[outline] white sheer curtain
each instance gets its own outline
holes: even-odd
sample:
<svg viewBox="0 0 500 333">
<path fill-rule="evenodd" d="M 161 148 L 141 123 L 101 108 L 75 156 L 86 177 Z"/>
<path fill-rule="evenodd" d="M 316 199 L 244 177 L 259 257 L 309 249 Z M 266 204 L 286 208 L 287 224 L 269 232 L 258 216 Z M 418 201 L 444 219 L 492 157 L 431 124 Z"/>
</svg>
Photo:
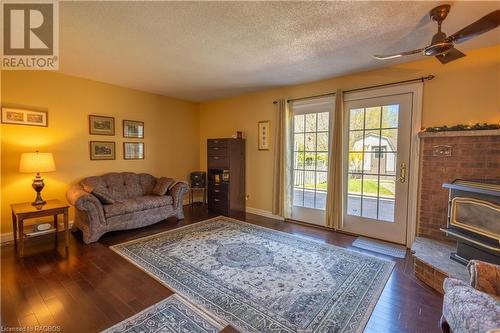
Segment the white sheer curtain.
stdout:
<svg viewBox="0 0 500 333">
<path fill-rule="evenodd" d="M 341 227 L 343 218 L 344 196 L 343 171 L 343 138 L 344 124 L 343 93 L 341 89 L 337 89 L 335 99 L 335 107 L 333 119 L 332 134 L 330 137 L 328 172 L 328 177 L 326 209 L 326 226 L 330 228 L 337 229 Z"/>
<path fill-rule="evenodd" d="M 279 99 L 276 105 L 276 112 L 274 150 L 274 164 L 273 187 L 273 198 L 272 213 L 279 216 L 286 218 L 290 217 L 291 205 L 291 175 L 290 130 L 291 118 L 287 101 L 284 99 Z"/>
</svg>

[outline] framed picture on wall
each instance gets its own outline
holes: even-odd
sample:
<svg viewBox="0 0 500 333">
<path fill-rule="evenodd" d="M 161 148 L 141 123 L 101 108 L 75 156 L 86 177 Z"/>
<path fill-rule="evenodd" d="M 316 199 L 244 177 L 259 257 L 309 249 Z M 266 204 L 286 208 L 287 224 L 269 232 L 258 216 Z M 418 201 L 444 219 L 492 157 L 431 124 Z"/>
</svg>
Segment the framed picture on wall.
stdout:
<svg viewBox="0 0 500 333">
<path fill-rule="evenodd" d="M 2 107 L 1 122 L 7 124 L 14 124 L 35 126 L 48 127 L 48 114 L 46 111 L 42 111 L 22 109 L 14 108 Z"/>
<path fill-rule="evenodd" d="M 125 142 L 123 143 L 123 147 L 124 159 L 127 160 L 131 160 L 144 159 L 144 143 L 142 142 Z"/>
<path fill-rule="evenodd" d="M 116 156 L 115 155 L 115 142 L 107 141 L 90 141 L 90 159 L 93 160 L 115 160 Z"/>
<path fill-rule="evenodd" d="M 270 121 L 268 120 L 266 121 L 259 121 L 258 124 L 258 150 L 269 150 L 270 148 Z"/>
<path fill-rule="evenodd" d="M 93 115 L 89 115 L 89 133 L 92 135 L 108 135 L 112 136 L 115 135 L 115 121 L 114 117 L 103 116 Z"/>
<path fill-rule="evenodd" d="M 140 121 L 127 120 L 123 120 L 123 137 L 128 138 L 144 138 L 144 122 Z"/>
</svg>

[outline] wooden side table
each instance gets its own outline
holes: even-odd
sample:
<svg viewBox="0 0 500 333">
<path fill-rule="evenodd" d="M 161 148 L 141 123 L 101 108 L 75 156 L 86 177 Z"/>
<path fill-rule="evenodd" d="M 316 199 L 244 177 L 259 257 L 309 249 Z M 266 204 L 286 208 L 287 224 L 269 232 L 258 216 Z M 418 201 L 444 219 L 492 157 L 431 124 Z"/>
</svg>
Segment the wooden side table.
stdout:
<svg viewBox="0 0 500 333">
<path fill-rule="evenodd" d="M 55 199 L 53 200 L 49 200 L 42 206 L 34 206 L 30 203 L 25 203 L 11 204 L 14 239 L 15 246 L 17 249 L 18 238 L 19 236 L 19 253 L 21 257 L 24 255 L 24 240 L 25 236 L 24 231 L 24 220 L 34 218 L 49 216 L 53 216 L 54 220 L 54 227 L 50 230 L 55 231 L 56 235 L 58 230 L 58 215 L 62 213 L 65 230 L 65 247 L 67 248 L 69 245 L 68 209 L 69 205 L 59 200 Z M 48 233 L 46 232 L 42 234 Z"/>
<path fill-rule="evenodd" d="M 205 187 L 189 187 L 189 204 L 191 207 L 194 203 L 194 192 L 199 190 L 203 191 L 203 205 L 207 204 L 206 203 L 207 192 L 207 188 Z"/>
</svg>

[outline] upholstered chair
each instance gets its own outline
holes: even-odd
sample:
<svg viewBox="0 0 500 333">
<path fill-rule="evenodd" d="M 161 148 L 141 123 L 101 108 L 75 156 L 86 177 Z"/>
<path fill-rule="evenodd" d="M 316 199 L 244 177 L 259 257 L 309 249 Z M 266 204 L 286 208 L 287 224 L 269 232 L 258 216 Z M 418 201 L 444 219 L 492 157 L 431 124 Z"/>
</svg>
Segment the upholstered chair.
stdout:
<svg viewBox="0 0 500 333">
<path fill-rule="evenodd" d="M 441 319 L 441 327 L 443 332 L 462 333 L 496 333 L 500 332 L 500 266 L 476 260 L 471 260 L 467 266 L 470 276 L 470 285 L 464 282 L 453 278 L 446 278 L 444 282 L 444 289 L 445 293 L 443 303 L 443 311 Z"/>
</svg>

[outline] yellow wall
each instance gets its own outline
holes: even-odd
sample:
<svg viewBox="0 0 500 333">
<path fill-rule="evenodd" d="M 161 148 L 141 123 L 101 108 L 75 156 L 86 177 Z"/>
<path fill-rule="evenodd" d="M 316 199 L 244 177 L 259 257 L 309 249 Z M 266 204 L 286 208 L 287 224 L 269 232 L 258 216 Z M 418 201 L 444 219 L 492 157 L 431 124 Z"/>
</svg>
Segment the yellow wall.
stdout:
<svg viewBox="0 0 500 333">
<path fill-rule="evenodd" d="M 279 98 L 292 98 L 308 96 L 330 92 L 340 88 L 345 90 L 402 80 L 433 74 L 437 78 L 424 84 L 423 117 L 422 122 L 423 126 L 450 125 L 462 123 L 472 124 L 479 122 L 498 123 L 500 119 L 500 45 L 467 52 L 467 57 L 445 65 L 440 64 L 436 59 L 427 59 L 377 70 L 310 83 L 268 90 L 216 101 L 200 103 L 200 169 L 206 169 L 206 139 L 212 137 L 228 137 L 238 130 L 242 130 L 247 140 L 247 193 L 249 197 L 246 206 L 268 211 L 272 210 L 272 185 L 273 151 L 257 151 L 257 122 L 261 120 L 271 120 L 272 131 L 275 123 L 275 109 L 272 101 Z"/>
<path fill-rule="evenodd" d="M 412 78 L 430 74 L 436 75 L 434 81 L 426 82 L 424 87 L 423 126 L 483 122 L 497 123 L 500 119 L 500 46 L 466 52 L 469 56 L 444 66 L 434 59 L 428 59 L 372 71 L 304 84 L 267 90 L 231 98 L 197 104 L 51 72 L 2 71 L 1 105 L 49 110 L 49 128 L 1 124 L 1 184 L 2 194 L 1 233 L 11 231 L 9 204 L 13 202 L 30 201 L 34 199 L 31 183 L 32 175 L 18 173 L 19 154 L 37 149 L 54 153 L 58 171 L 44 175 L 46 186 L 43 192 L 45 198 L 65 198 L 66 189 L 83 177 L 113 171 L 135 171 L 186 179 L 189 171 L 206 168 L 206 139 L 212 137 L 228 137 L 242 129 L 247 140 L 247 207 L 271 211 L 273 151 L 257 151 L 257 121 L 269 119 L 274 127 L 275 113 L 273 100 L 280 98 L 294 98 L 330 92 L 340 88 L 346 90 L 364 86 Z M 122 153 L 122 119 L 141 120 L 145 122 L 145 137 L 146 159 L 142 161 L 124 161 Z M 88 135 L 88 114 L 110 115 L 116 118 L 116 133 L 114 137 Z M 112 140 L 117 142 L 117 159 L 113 161 L 89 161 L 89 140 Z"/>
<path fill-rule="evenodd" d="M 74 183 L 87 176 L 113 171 L 147 172 L 157 176 L 167 176 L 186 180 L 189 172 L 199 168 L 199 117 L 198 104 L 193 103 L 51 72 L 39 71 L 2 71 L 2 106 L 16 106 L 44 110 L 48 111 L 48 128 L 39 127 L 1 124 L 1 168 L 2 196 L 1 233 L 12 231 L 9 203 L 33 201 L 35 192 L 30 188 L 33 175 L 18 173 L 20 153 L 37 150 L 54 153 L 57 172 L 43 174 L 46 186 L 42 193 L 44 198 L 57 198 L 65 200 L 65 193 L 70 184 Z M 122 119 L 140 120 L 145 122 L 145 159 L 125 161 L 123 157 L 122 141 L 142 141 L 122 138 Z M 115 117 L 115 136 L 95 136 L 88 133 L 88 114 L 106 115 Z M 90 161 L 89 156 L 89 140 L 116 141 L 116 161 Z"/>
</svg>

